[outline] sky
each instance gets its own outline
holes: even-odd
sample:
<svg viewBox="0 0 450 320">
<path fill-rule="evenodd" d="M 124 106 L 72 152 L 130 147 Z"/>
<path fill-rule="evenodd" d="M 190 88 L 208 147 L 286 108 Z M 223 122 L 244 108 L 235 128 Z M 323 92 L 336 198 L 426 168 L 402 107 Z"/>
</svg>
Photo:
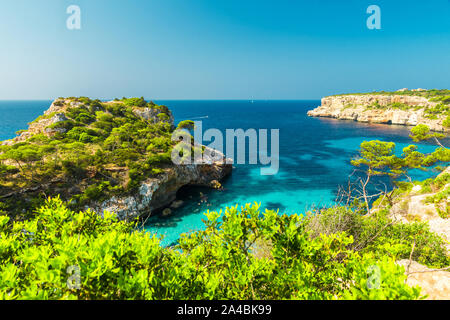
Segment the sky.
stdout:
<svg viewBox="0 0 450 320">
<path fill-rule="evenodd" d="M 401 0 L 275 0 L 46 0 L 0 0 L 0 100 L 53 99 L 62 96 L 86 96 L 103 99 L 127 96 L 143 96 L 147 99 L 318 99 L 329 94 L 396 90 L 402 88 L 450 88 L 450 0 L 409 1 Z M 78 5 L 81 11 L 81 30 L 69 30 L 65 24 L 70 15 L 66 13 L 68 5 Z M 366 22 L 370 15 L 366 11 L 370 5 L 378 5 L 381 12 L 381 29 L 368 29 Z"/>
</svg>

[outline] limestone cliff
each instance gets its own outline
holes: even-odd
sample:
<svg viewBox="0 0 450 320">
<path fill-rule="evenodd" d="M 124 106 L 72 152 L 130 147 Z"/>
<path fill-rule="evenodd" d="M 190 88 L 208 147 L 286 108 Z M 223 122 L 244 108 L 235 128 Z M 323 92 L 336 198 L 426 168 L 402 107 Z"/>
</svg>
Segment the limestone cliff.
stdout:
<svg viewBox="0 0 450 320">
<path fill-rule="evenodd" d="M 175 128 L 173 115 L 167 107 L 156 105 L 141 98 L 122 99 L 106 102 L 82 98 L 57 98 L 45 113 L 30 124 L 27 130 L 21 130 L 16 138 L 0 143 L 0 210 L 3 206 L 18 219 L 23 219 L 22 212 L 26 212 L 37 201 L 42 201 L 45 197 L 58 195 L 64 200 L 69 201 L 75 210 L 90 208 L 101 214 L 106 210 L 117 214 L 120 219 L 129 219 L 151 214 L 155 210 L 170 205 L 176 198 L 177 191 L 183 186 L 192 185 L 220 188 L 220 181 L 232 172 L 230 161 L 225 161 L 225 155 L 215 152 L 215 159 L 209 159 L 205 152 L 203 162 L 199 164 L 177 165 L 171 162 L 171 150 L 176 143 L 170 138 Z"/>
<path fill-rule="evenodd" d="M 221 161 L 215 161 L 207 164 L 176 165 L 168 169 L 156 178 L 150 178 L 143 182 L 137 191 L 131 195 L 121 196 L 115 196 L 105 201 L 98 203 L 92 203 L 85 208 L 91 208 L 97 212 L 102 212 L 107 211 L 115 213 L 121 219 L 125 220 L 135 218 L 144 215 L 148 215 L 155 210 L 168 206 L 176 200 L 176 194 L 179 189 L 184 186 L 203 186 L 213 188 L 220 188 L 220 181 L 232 172 L 232 166 Z M 204 162 L 209 162 L 205 158 Z"/>
<path fill-rule="evenodd" d="M 390 208 L 389 213 L 393 220 L 400 223 L 408 223 L 416 221 L 424 222 L 428 223 L 430 231 L 439 235 L 446 243 L 447 252 L 450 252 L 450 220 L 449 215 L 450 211 L 448 195 L 450 187 L 450 166 L 439 175 L 435 181 L 440 180 L 440 183 L 431 184 L 432 190 L 426 191 L 422 185 L 416 185 L 408 192 L 406 192 L 396 199 L 394 205 Z M 414 261 L 406 260 L 401 260 L 396 262 L 404 266 L 407 277 L 407 284 L 414 286 L 419 285 L 422 289 L 422 294 L 426 294 L 428 299 L 450 299 L 450 271 L 449 267 L 438 270 L 429 268 Z M 439 201 L 431 201 L 436 198 Z"/>
<path fill-rule="evenodd" d="M 407 277 L 406 283 L 410 286 L 419 286 L 421 289 L 421 294 L 427 296 L 427 300 L 450 300 L 450 273 L 448 267 L 441 270 L 431 269 L 414 261 L 411 261 L 404 259 L 396 262 L 398 264 L 404 266 Z"/>
<path fill-rule="evenodd" d="M 447 241 L 447 249 L 450 253 L 450 202 L 447 195 L 450 189 L 450 167 L 447 167 L 443 172 L 438 175 L 436 179 L 440 181 L 440 185 L 436 183 L 431 185 L 434 190 L 426 191 L 424 187 L 419 184 L 414 186 L 411 191 L 404 193 L 398 198 L 390 209 L 390 214 L 394 220 L 405 223 L 416 221 L 428 222 L 430 230 L 436 233 Z M 440 198 L 436 196 L 441 195 Z M 439 201 L 432 201 L 435 199 Z"/>
<path fill-rule="evenodd" d="M 427 110 L 434 108 L 441 103 L 437 101 L 431 101 L 427 97 L 396 94 L 389 95 L 383 94 L 356 94 L 354 95 L 343 95 L 331 96 L 323 98 L 320 106 L 312 110 L 308 111 L 308 116 L 317 117 L 327 117 L 345 120 L 352 120 L 362 122 L 407 125 L 427 124 L 432 131 L 447 131 L 442 122 L 446 119 L 446 114 L 430 115 Z"/>
</svg>

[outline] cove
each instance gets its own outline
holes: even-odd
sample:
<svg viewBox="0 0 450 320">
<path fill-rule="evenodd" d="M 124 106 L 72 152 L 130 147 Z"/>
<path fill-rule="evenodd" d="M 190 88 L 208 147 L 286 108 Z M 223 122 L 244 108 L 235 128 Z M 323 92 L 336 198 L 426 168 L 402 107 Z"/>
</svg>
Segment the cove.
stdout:
<svg viewBox="0 0 450 320">
<path fill-rule="evenodd" d="M 409 138 L 409 131 L 411 127 L 379 124 L 372 124 L 323 118 L 309 118 L 305 112 L 320 105 L 320 101 L 244 101 L 228 101 L 154 101 L 159 104 L 165 104 L 172 110 L 176 122 L 188 119 L 201 118 L 204 131 L 213 127 L 225 133 L 227 129 L 237 128 L 248 129 L 279 129 L 279 172 L 274 175 L 260 175 L 261 165 L 236 164 L 231 176 L 223 182 L 224 190 L 219 191 L 202 188 L 184 188 L 178 192 L 178 199 L 183 200 L 183 205 L 168 217 L 154 216 L 149 218 L 145 227 L 148 232 L 163 236 L 162 245 L 173 245 L 182 233 L 198 230 L 203 227 L 204 212 L 208 210 L 223 210 L 228 206 L 242 205 L 255 202 L 261 203 L 261 208 L 275 209 L 282 213 L 292 214 L 296 213 L 301 214 L 311 207 L 327 206 L 333 203 L 338 185 L 345 184 L 352 169 L 350 159 L 356 154 L 361 142 L 374 139 L 396 142 L 396 152 L 401 152 L 402 148 L 413 143 Z M 432 143 L 417 143 L 420 152 L 431 152 L 435 147 Z M 414 179 L 425 179 L 434 173 L 417 171 L 411 173 Z"/>
</svg>

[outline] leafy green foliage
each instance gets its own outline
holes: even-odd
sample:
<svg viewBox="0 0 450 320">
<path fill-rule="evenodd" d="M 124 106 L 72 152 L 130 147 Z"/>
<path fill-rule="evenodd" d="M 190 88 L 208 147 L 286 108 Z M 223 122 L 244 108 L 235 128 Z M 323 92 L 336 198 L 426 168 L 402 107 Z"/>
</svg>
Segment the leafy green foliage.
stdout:
<svg viewBox="0 0 450 320">
<path fill-rule="evenodd" d="M 391 95 L 414 96 L 421 96 L 429 99 L 432 101 L 442 102 L 446 104 L 450 103 L 450 89 L 431 89 L 429 90 L 418 90 L 412 91 L 414 90 L 396 91 L 376 91 L 369 93 L 358 93 L 338 94 L 341 95 L 371 95 L 375 94 L 380 95 Z"/>
<path fill-rule="evenodd" d="M 447 135 L 439 133 L 431 133 L 428 126 L 421 124 L 412 128 L 410 137 L 416 142 L 424 140 L 433 139 L 441 146 L 437 148 L 433 152 L 426 154 L 417 151 L 417 146 L 411 145 L 404 148 L 401 156 L 395 155 L 395 143 L 375 140 L 371 141 L 364 141 L 360 146 L 359 156 L 351 161 L 352 166 L 363 168 L 364 178 L 358 177 L 358 184 L 360 188 L 352 191 L 347 195 L 349 199 L 354 199 L 358 200 L 363 197 L 367 213 L 370 213 L 370 203 L 372 198 L 382 194 L 386 197 L 390 204 L 392 204 L 392 197 L 397 190 L 390 191 L 386 190 L 371 196 L 368 190 L 373 176 L 389 176 L 393 184 L 397 187 L 401 187 L 405 183 L 399 179 L 403 176 L 411 180 L 408 174 L 408 169 L 416 169 L 427 170 L 427 168 L 442 164 L 450 161 L 450 150 L 443 145 L 438 138 L 443 138 Z M 354 191 L 359 192 L 361 196 L 353 196 Z"/>
<path fill-rule="evenodd" d="M 354 240 L 350 247 L 353 250 L 362 253 L 370 253 L 380 259 L 386 256 L 396 260 L 406 259 L 410 258 L 411 250 L 414 243 L 415 247 L 412 257 L 413 260 L 425 265 L 438 268 L 445 267 L 450 265 L 450 257 L 446 254 L 445 242 L 438 236 L 430 231 L 428 225 L 422 222 L 416 222 L 405 224 L 399 223 L 395 223 L 390 219 L 386 210 L 379 211 L 370 216 L 364 216 L 357 211 L 348 207 L 334 207 L 310 214 L 307 218 L 306 229 L 310 231 L 313 237 L 317 237 L 321 234 L 332 234 L 344 232 L 352 236 Z"/>
<path fill-rule="evenodd" d="M 122 99 L 123 103 L 127 106 L 134 106 L 141 107 L 145 107 L 147 103 L 143 97 L 139 98 L 131 98 L 127 99 L 127 98 Z"/>
<path fill-rule="evenodd" d="M 374 108 L 375 109 L 387 110 L 388 109 L 408 110 L 412 109 L 413 107 L 409 105 L 404 103 L 396 102 L 385 105 L 380 105 L 379 101 L 378 100 L 366 108 L 366 110 Z M 416 106 L 415 109 L 419 109 L 424 108 L 423 106 Z"/>
<path fill-rule="evenodd" d="M 32 220 L 11 223 L 6 216 L 0 217 L 0 299 L 343 299 L 416 299 L 420 297 L 420 289 L 407 287 L 403 268 L 395 264 L 393 259 L 387 256 L 379 258 L 369 253 L 361 253 L 351 249 L 353 237 L 341 232 L 312 238 L 305 228 L 305 224 L 299 216 L 280 216 L 274 211 L 266 211 L 261 214 L 258 205 L 229 208 L 223 213 L 208 211 L 205 230 L 182 236 L 176 248 L 162 248 L 155 237 L 134 229 L 135 225 L 117 221 L 113 215 L 105 212 L 103 218 L 91 211 L 76 213 L 67 209 L 59 199 L 52 199 L 37 211 L 37 216 Z M 79 282 L 73 280 L 73 270 L 79 270 Z M 259 252 L 265 242 L 267 250 L 264 255 Z"/>
<path fill-rule="evenodd" d="M 388 168 L 392 170 L 397 167 L 398 161 L 398 157 L 396 157 L 394 153 L 395 143 L 391 142 L 387 142 L 376 140 L 371 141 L 364 141 L 360 146 L 360 157 L 357 159 L 351 161 L 352 165 L 356 166 L 360 166 L 364 165 L 368 167 L 368 173 L 371 175 L 377 175 L 384 174 L 384 169 Z"/>
<path fill-rule="evenodd" d="M 195 121 L 187 120 L 183 120 L 185 121 L 181 121 L 178 125 L 178 129 L 180 129 L 193 130 L 195 125 L 194 122 Z"/>
<path fill-rule="evenodd" d="M 449 114 L 443 122 L 443 126 L 447 128 L 450 128 L 450 116 Z"/>
<path fill-rule="evenodd" d="M 430 129 L 427 125 L 421 124 L 419 124 L 411 129 L 411 134 L 410 136 L 413 141 L 417 142 L 434 138 L 443 138 L 446 136 L 443 134 L 434 132 L 432 133 Z"/>
<path fill-rule="evenodd" d="M 444 116 L 450 116 L 450 106 L 447 104 L 441 103 L 433 107 L 427 108 L 426 108 L 424 112 L 424 116 L 430 119 L 437 119 L 439 115 Z"/>
</svg>

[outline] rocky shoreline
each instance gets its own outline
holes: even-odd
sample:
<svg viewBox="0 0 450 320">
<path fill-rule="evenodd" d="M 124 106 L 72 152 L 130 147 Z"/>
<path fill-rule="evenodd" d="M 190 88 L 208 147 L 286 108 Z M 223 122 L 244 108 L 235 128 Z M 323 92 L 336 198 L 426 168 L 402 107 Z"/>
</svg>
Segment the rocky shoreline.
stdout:
<svg viewBox="0 0 450 320">
<path fill-rule="evenodd" d="M 216 189 L 220 189 L 220 181 L 232 173 L 232 165 L 224 162 L 226 161 L 217 161 L 207 164 L 175 165 L 156 178 L 150 178 L 143 182 L 135 194 L 119 197 L 115 196 L 105 201 L 97 203 L 90 204 L 86 209 L 90 208 L 97 212 L 102 213 L 106 211 L 112 212 L 117 215 L 119 219 L 124 220 L 133 219 L 142 216 L 149 216 L 153 211 L 171 206 L 173 208 L 177 207 L 177 203 L 176 195 L 179 189 L 185 186 L 201 186 Z M 168 216 L 171 212 L 163 214 Z"/>
<path fill-rule="evenodd" d="M 106 211 L 116 214 L 120 220 L 129 220 L 150 215 L 156 210 L 167 208 L 172 205 L 172 209 L 176 207 L 176 194 L 181 187 L 188 186 L 202 186 L 217 189 L 221 188 L 220 181 L 231 173 L 232 169 L 231 161 L 227 161 L 223 153 L 219 156 L 216 151 L 214 160 L 203 154 L 203 163 L 195 164 L 177 165 L 170 162 L 160 167 L 158 173 L 146 175 L 132 192 L 127 190 L 107 196 L 97 200 L 93 199 L 78 209 L 90 209 L 102 215 Z M 109 164 L 102 168 L 112 175 L 106 178 L 93 163 L 86 170 L 84 177 L 78 178 L 60 173 L 54 175 L 53 179 L 48 181 L 43 179 L 29 183 L 33 186 L 22 188 L 9 188 L 4 187 L 0 193 L 0 200 L 16 199 L 20 201 L 38 197 L 45 192 L 46 196 L 59 194 L 63 200 L 69 201 L 73 197 L 83 192 L 89 187 L 93 185 L 92 178 L 98 176 L 108 181 L 122 179 L 122 186 L 129 180 L 130 167 Z M 0 143 L 6 147 L 14 148 L 14 145 L 26 144 L 31 138 L 38 137 L 50 141 L 54 140 L 56 135 L 66 135 L 70 130 L 60 125 L 71 121 L 69 114 L 78 108 L 90 108 L 89 114 L 94 116 L 98 108 L 103 108 L 102 114 L 112 117 L 106 111 L 109 106 L 119 106 L 126 108 L 121 101 L 112 101 L 89 105 L 71 98 L 60 98 L 55 100 L 43 115 L 29 124 L 28 130 L 20 130 L 15 138 Z M 173 116 L 170 111 L 163 108 L 156 108 L 149 104 L 143 107 L 139 106 L 128 107 L 137 119 L 141 119 L 149 126 L 166 126 L 171 132 L 175 129 Z M 6 159 L 2 162 L 6 165 L 16 166 L 18 162 Z M 86 149 L 100 149 L 98 145 L 85 144 Z M 53 151 L 44 156 L 56 158 L 60 157 Z M 79 157 L 78 151 L 73 150 L 73 157 Z M 142 155 L 144 161 L 146 156 Z M 10 178 L 15 179 L 16 175 Z M 148 141 L 149 146 L 152 141 Z"/>
<path fill-rule="evenodd" d="M 414 126 L 418 124 L 424 124 L 434 131 L 447 131 L 448 129 L 443 126 L 444 116 L 440 114 L 433 119 L 426 116 L 425 112 L 427 108 L 435 108 L 440 102 L 434 102 L 422 96 L 412 96 L 397 94 L 392 95 L 374 94 L 365 94 L 363 95 L 343 95 L 324 97 L 321 101 L 321 105 L 307 113 L 310 117 L 324 117 L 362 122 L 388 124 L 405 125 Z M 396 108 L 395 105 L 410 106 L 407 110 Z"/>
</svg>

